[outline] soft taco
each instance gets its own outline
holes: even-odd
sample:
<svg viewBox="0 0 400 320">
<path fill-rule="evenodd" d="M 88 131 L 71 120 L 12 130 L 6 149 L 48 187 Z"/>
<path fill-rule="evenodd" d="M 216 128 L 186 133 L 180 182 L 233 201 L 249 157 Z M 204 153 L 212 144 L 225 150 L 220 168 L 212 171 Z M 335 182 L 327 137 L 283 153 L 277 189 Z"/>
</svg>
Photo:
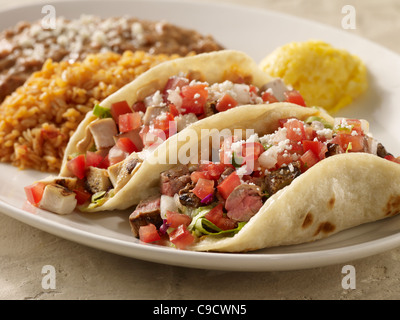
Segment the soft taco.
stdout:
<svg viewBox="0 0 400 320">
<path fill-rule="evenodd" d="M 100 211 L 127 208 L 138 203 L 147 189 L 145 188 L 139 192 L 131 192 L 135 186 L 145 184 L 147 171 L 142 168 L 148 157 L 165 145 L 168 138 L 199 121 L 207 121 L 210 116 L 242 105 L 251 104 L 273 103 L 281 101 L 288 101 L 304 105 L 304 101 L 298 92 L 285 86 L 281 79 L 273 79 L 258 68 L 256 63 L 245 53 L 229 50 L 207 53 L 166 62 L 151 69 L 94 107 L 93 111 L 88 113 L 68 143 L 59 176 L 50 178 L 25 188 L 30 202 L 42 208 L 62 214 L 71 213 L 76 206 L 85 211 Z"/>
<path fill-rule="evenodd" d="M 318 108 L 303 108 L 286 102 L 268 105 L 244 106 L 213 116 L 209 122 L 202 122 L 181 132 L 169 141 L 169 148 L 175 148 L 174 140 L 178 141 L 191 130 L 196 130 L 206 146 L 212 135 L 200 135 L 200 130 L 208 129 L 229 130 L 232 134 L 225 135 L 215 158 L 199 160 L 194 158 L 186 164 L 149 166 L 146 177 L 148 186 L 158 186 L 158 190 L 141 201 L 130 216 L 130 225 L 134 235 L 144 242 L 172 245 L 179 249 L 202 251 L 241 252 L 274 246 L 297 244 L 312 241 L 332 235 L 342 230 L 395 215 L 400 211 L 400 162 L 371 136 L 367 120 L 333 118 Z"/>
</svg>

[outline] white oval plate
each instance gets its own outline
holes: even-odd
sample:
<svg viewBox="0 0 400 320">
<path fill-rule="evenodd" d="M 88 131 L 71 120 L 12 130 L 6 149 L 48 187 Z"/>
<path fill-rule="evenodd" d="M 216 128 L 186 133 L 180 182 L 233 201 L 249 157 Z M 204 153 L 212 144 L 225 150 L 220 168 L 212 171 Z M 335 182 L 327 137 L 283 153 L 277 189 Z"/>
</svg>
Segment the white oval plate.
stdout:
<svg viewBox="0 0 400 320">
<path fill-rule="evenodd" d="M 121 16 L 127 13 L 139 18 L 153 20 L 166 20 L 181 26 L 194 29 L 204 34 L 211 34 L 226 48 L 242 50 L 258 61 L 277 47 L 292 41 L 303 41 L 311 39 L 321 39 L 337 47 L 346 49 L 359 56 L 366 64 L 369 70 L 370 82 L 370 89 L 364 96 L 351 106 L 342 111 L 340 115 L 367 119 L 370 123 L 370 131 L 395 155 L 400 155 L 400 127 L 397 122 L 400 115 L 398 104 L 400 100 L 400 57 L 386 49 L 371 42 L 344 31 L 301 19 L 272 12 L 236 6 L 178 1 L 147 1 L 77 1 L 52 2 L 58 15 L 70 18 L 77 18 L 82 14 L 93 14 L 105 17 L 114 16 Z M 0 164 L 0 211 L 12 217 L 39 229 L 79 243 L 103 250 L 130 257 L 161 263 L 187 267 L 239 271 L 257 271 L 286 270 L 308 268 L 340 263 L 376 254 L 400 245 L 400 216 L 364 225 L 343 231 L 326 239 L 300 245 L 271 248 L 243 254 L 205 253 L 183 251 L 141 243 L 131 235 L 128 219 L 129 211 L 85 214 L 75 213 L 64 217 L 35 208 L 26 202 L 23 187 L 45 176 L 45 174 L 29 170 L 21 171 L 7 164 Z M 41 11 L 43 5 L 30 5 L 0 12 L 0 26 L 1 30 L 23 20 L 34 21 L 44 16 Z"/>
</svg>

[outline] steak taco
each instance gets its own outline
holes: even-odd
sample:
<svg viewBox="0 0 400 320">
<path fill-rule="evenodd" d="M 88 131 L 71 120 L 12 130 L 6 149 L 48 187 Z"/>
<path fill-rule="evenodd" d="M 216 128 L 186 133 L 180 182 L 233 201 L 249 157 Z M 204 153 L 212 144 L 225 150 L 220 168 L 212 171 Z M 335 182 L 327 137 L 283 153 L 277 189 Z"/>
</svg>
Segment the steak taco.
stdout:
<svg viewBox="0 0 400 320">
<path fill-rule="evenodd" d="M 297 244 L 312 241 L 329 236 L 342 230 L 395 215 L 400 211 L 400 160 L 389 153 L 369 134 L 368 121 L 355 119 L 333 118 L 317 108 L 305 108 L 287 103 L 266 105 L 244 106 L 213 116 L 209 122 L 199 122 L 192 130 L 208 129 L 229 130 L 231 134 L 225 134 L 216 157 L 171 166 L 155 166 L 147 171 L 147 184 L 159 188 L 139 203 L 129 218 L 133 234 L 142 241 L 174 246 L 179 249 L 202 251 L 241 252 L 274 246 Z M 174 148 L 173 141 L 186 134 L 185 129 L 170 141 L 170 148 Z M 212 140 L 212 134 L 202 135 L 203 140 Z"/>
<path fill-rule="evenodd" d="M 272 103 L 286 101 L 304 105 L 304 101 L 298 92 L 285 86 L 281 79 L 273 79 L 258 68 L 256 63 L 245 53 L 229 50 L 207 53 L 166 62 L 151 69 L 94 107 L 93 111 L 88 113 L 68 143 L 59 176 L 25 188 L 32 203 L 50 211 L 62 214 L 71 213 L 76 206 L 85 211 L 100 211 L 127 208 L 138 203 L 147 189 L 145 188 L 139 192 L 131 192 L 134 186 L 143 184 L 146 179 L 147 170 L 142 168 L 153 153 L 165 154 L 161 150 L 166 148 L 166 141 L 176 133 L 199 122 L 208 121 L 210 116 L 242 105 Z M 32 190 L 36 190 L 39 196 L 32 198 Z"/>
</svg>

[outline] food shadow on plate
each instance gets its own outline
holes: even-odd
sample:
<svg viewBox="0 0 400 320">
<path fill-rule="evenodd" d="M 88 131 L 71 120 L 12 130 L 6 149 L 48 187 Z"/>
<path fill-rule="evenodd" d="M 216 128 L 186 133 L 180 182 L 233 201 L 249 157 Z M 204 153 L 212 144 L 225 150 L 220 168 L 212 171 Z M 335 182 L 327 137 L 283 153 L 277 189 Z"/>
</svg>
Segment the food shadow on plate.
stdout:
<svg viewBox="0 0 400 320">
<path fill-rule="evenodd" d="M 125 210 L 104 211 L 96 212 L 84 212 L 76 211 L 69 215 L 68 220 L 75 222 L 81 226 L 84 225 L 89 229 L 93 227 L 96 228 L 95 233 L 104 235 L 123 240 L 133 240 L 134 238 L 131 231 L 129 221 L 129 216 L 133 209 L 129 209 Z"/>
</svg>

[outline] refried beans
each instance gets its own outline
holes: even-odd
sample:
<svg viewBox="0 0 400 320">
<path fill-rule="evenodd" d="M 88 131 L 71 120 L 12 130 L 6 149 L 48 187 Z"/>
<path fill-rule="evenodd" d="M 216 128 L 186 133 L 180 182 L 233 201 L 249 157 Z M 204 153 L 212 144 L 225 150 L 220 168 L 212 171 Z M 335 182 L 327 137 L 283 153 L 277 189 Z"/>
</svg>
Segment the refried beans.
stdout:
<svg viewBox="0 0 400 320">
<path fill-rule="evenodd" d="M 176 54 L 184 56 L 191 52 L 198 53 L 209 52 L 224 49 L 212 37 L 203 35 L 194 30 L 187 29 L 162 21 L 155 22 L 126 17 L 102 18 L 90 15 L 83 15 L 77 20 L 68 20 L 62 17 L 57 17 L 55 29 L 43 29 L 40 21 L 31 23 L 27 22 L 22 22 L 12 28 L 0 32 L 0 102 L 17 88 L 22 85 L 33 72 L 40 70 L 45 61 L 50 58 L 53 62 L 65 61 L 82 61 L 88 54 L 111 51 L 120 54 L 128 50 L 133 52 L 140 50 L 152 54 Z"/>
</svg>

